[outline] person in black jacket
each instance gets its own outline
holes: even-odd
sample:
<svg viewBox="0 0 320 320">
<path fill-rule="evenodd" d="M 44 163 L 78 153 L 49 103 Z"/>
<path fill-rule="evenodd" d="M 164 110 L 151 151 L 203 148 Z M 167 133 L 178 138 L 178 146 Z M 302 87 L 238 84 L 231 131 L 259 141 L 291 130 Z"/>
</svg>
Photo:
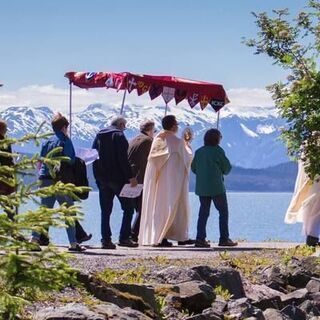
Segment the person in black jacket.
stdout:
<svg viewBox="0 0 320 320">
<path fill-rule="evenodd" d="M 121 197 L 119 196 L 122 189 L 125 184 L 130 182 L 131 186 L 137 186 L 137 180 L 132 174 L 130 165 L 128 159 L 128 142 L 123 132 L 126 127 L 126 120 L 122 117 L 118 117 L 112 120 L 111 125 L 107 128 L 99 131 L 93 143 L 93 148 L 97 150 L 99 154 L 99 159 L 94 162 L 93 170 L 97 185 L 99 189 L 99 196 L 101 211 L 101 220 L 102 248 L 107 249 L 115 249 L 116 247 L 112 241 L 111 237 L 112 235 L 110 225 L 110 217 L 112 210 L 114 197 L 116 196 L 120 202 L 123 213 L 122 223 L 120 231 L 119 242 L 119 246 L 135 247 L 139 245 L 130 238 L 131 232 L 131 224 L 134 208 L 132 199 Z"/>
</svg>

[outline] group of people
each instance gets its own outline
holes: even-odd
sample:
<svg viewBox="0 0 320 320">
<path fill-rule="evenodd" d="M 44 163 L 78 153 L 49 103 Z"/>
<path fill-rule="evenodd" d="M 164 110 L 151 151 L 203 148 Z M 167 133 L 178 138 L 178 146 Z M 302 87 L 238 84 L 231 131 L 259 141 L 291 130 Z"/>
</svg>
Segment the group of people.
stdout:
<svg viewBox="0 0 320 320">
<path fill-rule="evenodd" d="M 191 136 L 190 131 L 186 131 L 181 139 L 177 136 L 178 128 L 178 123 L 174 115 L 167 115 L 162 120 L 162 130 L 154 136 L 155 132 L 155 123 L 151 120 L 144 121 L 140 127 L 140 133 L 129 142 L 125 138 L 126 121 L 124 117 L 118 117 L 113 119 L 109 127 L 100 131 L 95 139 L 92 147 L 98 151 L 99 157 L 94 164 L 94 175 L 98 186 L 101 211 L 101 222 L 102 248 L 115 250 L 116 246 L 112 241 L 112 234 L 110 226 L 110 218 L 112 211 L 114 198 L 117 197 L 120 202 L 123 214 L 118 246 L 135 247 L 142 245 L 168 247 L 172 246 L 171 240 L 178 241 L 178 245 L 193 244 L 197 247 L 209 247 L 210 243 L 206 239 L 206 225 L 210 210 L 211 200 L 219 212 L 220 239 L 219 246 L 234 246 L 238 244 L 229 238 L 228 223 L 228 208 L 223 176 L 231 171 L 231 165 L 219 143 L 222 137 L 220 132 L 216 129 L 211 129 L 206 132 L 204 139 L 204 146 L 197 150 L 193 159 L 190 143 Z M 190 167 L 196 175 L 196 192 L 200 200 L 200 208 L 196 240 L 191 240 L 188 233 L 190 210 L 188 197 Z M 120 193 L 123 187 L 128 182 L 133 188 L 138 184 L 143 184 L 143 190 L 140 196 L 133 199 L 121 197 Z M 136 210 L 136 216 L 132 225 L 133 214 Z"/>
<path fill-rule="evenodd" d="M 103 249 L 115 249 L 116 245 L 112 240 L 112 233 L 110 222 L 115 196 L 119 201 L 123 212 L 118 245 L 126 247 L 136 247 L 140 245 L 167 247 L 173 246 L 171 240 L 178 241 L 179 245 L 193 244 L 197 247 L 209 247 L 210 243 L 206 239 L 206 226 L 212 200 L 219 213 L 220 239 L 219 246 L 234 246 L 238 244 L 229 238 L 228 223 L 228 208 L 223 176 L 231 171 L 231 165 L 219 143 L 222 137 L 220 132 L 216 129 L 209 129 L 204 136 L 204 146 L 196 151 L 194 158 L 190 144 L 192 136 L 191 131 L 186 130 L 181 139 L 177 135 L 179 125 L 174 115 L 167 115 L 162 120 L 162 130 L 155 135 L 155 123 L 151 120 L 144 121 L 140 126 L 140 133 L 129 142 L 125 137 L 126 119 L 121 116 L 115 118 L 111 121 L 110 126 L 98 132 L 93 142 L 92 148 L 97 150 L 98 158 L 93 164 L 93 172 L 99 192 L 99 199 L 101 211 L 101 241 Z M 62 155 L 68 156 L 71 167 L 75 160 L 75 151 L 71 140 L 68 136 L 69 121 L 58 112 L 52 120 L 52 127 L 54 135 L 44 142 L 41 149 L 41 156 L 45 157 L 50 151 L 58 147 L 62 147 Z M 190 168 L 196 175 L 196 192 L 200 200 L 200 207 L 196 240 L 190 240 L 188 231 L 190 214 L 189 199 L 189 178 Z M 75 225 L 67 225 L 67 233 L 70 244 L 69 251 L 84 251 L 85 247 L 80 244 L 93 236 L 85 231 L 77 220 Z M 41 204 L 46 207 L 52 208 L 56 201 L 60 204 L 65 203 L 69 206 L 73 205 L 74 201 L 70 196 L 59 194 L 41 199 Z M 39 170 L 39 179 L 42 186 L 46 187 L 55 183 L 58 177 L 52 177 L 49 169 L 45 163 L 41 163 Z M 126 183 L 135 188 L 139 184 L 143 184 L 143 192 L 136 198 L 129 198 L 120 196 L 121 191 Z M 36 244 L 44 245 L 48 243 L 48 237 L 33 231 L 31 241 Z M 64 182 L 71 182 L 66 178 L 68 174 L 63 173 L 60 179 Z"/>
<path fill-rule="evenodd" d="M 93 172 L 99 192 L 99 198 L 101 213 L 101 241 L 103 249 L 117 249 L 112 239 L 110 220 L 115 196 L 119 201 L 123 212 L 118 245 L 126 247 L 149 246 L 172 247 L 170 240 L 178 241 L 179 245 L 194 244 L 195 247 L 206 248 L 211 246 L 205 234 L 212 201 L 219 214 L 219 246 L 234 246 L 238 244 L 230 239 L 228 224 L 229 213 L 224 178 L 231 170 L 231 164 L 220 145 L 222 135 L 218 129 L 210 129 L 205 132 L 202 146 L 193 153 L 191 147 L 192 133 L 190 129 L 184 130 L 181 138 L 177 136 L 179 125 L 174 115 L 167 115 L 162 120 L 162 130 L 156 134 L 154 121 L 147 120 L 140 124 L 140 133 L 129 142 L 125 136 L 126 119 L 121 116 L 114 118 L 109 127 L 98 131 L 91 148 L 96 149 L 99 157 L 93 164 Z M 299 220 L 304 222 L 308 245 L 317 245 L 319 241 L 320 223 L 320 205 L 313 195 L 319 191 L 319 184 L 310 184 L 301 167 L 295 193 L 286 217 L 286 222 L 291 223 Z M 58 147 L 62 147 L 62 154 L 70 159 L 64 167 L 72 166 L 76 159 L 74 146 L 68 135 L 69 121 L 58 112 L 52 120 L 53 135 L 43 143 L 40 156 L 45 157 L 50 151 Z M 189 196 L 189 180 L 190 168 L 196 177 L 196 194 L 199 198 L 200 205 L 197 226 L 196 240 L 189 239 L 189 221 L 190 215 Z M 81 243 L 90 240 L 92 235 L 87 233 L 78 221 L 73 225 L 68 225 L 66 229 L 70 245 L 69 251 L 82 251 L 86 249 Z M 56 201 L 60 204 L 73 205 L 74 201 L 70 196 L 59 194 L 41 199 L 41 205 L 52 209 Z M 57 180 L 44 162 L 39 165 L 39 180 L 44 188 L 54 184 Z M 120 195 L 125 184 L 135 187 L 139 184 L 143 184 L 143 192 L 136 198 L 128 198 Z M 49 240 L 45 235 L 33 231 L 31 242 L 42 245 L 48 244 Z M 306 211 L 303 200 L 307 197 L 315 213 L 305 222 L 302 217 L 307 215 L 301 211 Z M 0 121 L 0 139 L 4 139 L 7 129 L 5 121 Z M 0 158 L 0 165 L 13 165 L 10 157 Z M 69 182 L 67 170 L 58 178 L 63 182 Z M 0 183 L 0 194 L 7 194 L 14 190 L 4 190 L 5 184 Z M 11 219 L 14 212 L 6 212 Z M 11 152 L 10 146 L 6 151 Z"/>
</svg>

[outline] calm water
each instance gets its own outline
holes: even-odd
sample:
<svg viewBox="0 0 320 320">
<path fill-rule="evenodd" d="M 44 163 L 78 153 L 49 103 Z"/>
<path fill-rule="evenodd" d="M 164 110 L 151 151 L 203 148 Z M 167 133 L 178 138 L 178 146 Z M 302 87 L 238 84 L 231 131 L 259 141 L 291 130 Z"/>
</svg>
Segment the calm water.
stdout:
<svg viewBox="0 0 320 320">
<path fill-rule="evenodd" d="M 228 192 L 228 198 L 230 215 L 229 219 L 230 235 L 232 239 L 239 239 L 251 241 L 279 240 L 299 242 L 303 242 L 304 238 L 301 234 L 301 224 L 288 225 L 283 222 L 285 213 L 291 198 L 291 193 L 236 193 Z M 93 238 L 88 244 L 100 244 L 100 213 L 98 196 L 98 192 L 92 192 L 88 200 L 82 202 L 83 210 L 85 214 L 82 224 L 88 232 L 93 234 Z M 212 241 L 217 242 L 219 237 L 218 226 L 218 214 L 212 203 L 211 212 L 207 226 L 207 238 Z M 192 211 L 190 230 L 190 237 L 195 239 L 196 233 L 196 225 L 199 207 L 198 197 L 194 193 L 190 193 L 190 203 Z M 113 240 L 117 242 L 122 214 L 118 201 L 114 200 L 114 210 L 111 217 L 111 226 L 113 233 Z M 54 243 L 63 244 L 67 244 L 67 236 L 64 229 L 52 229 L 50 233 Z M 29 208 L 33 206 L 29 205 Z"/>
</svg>

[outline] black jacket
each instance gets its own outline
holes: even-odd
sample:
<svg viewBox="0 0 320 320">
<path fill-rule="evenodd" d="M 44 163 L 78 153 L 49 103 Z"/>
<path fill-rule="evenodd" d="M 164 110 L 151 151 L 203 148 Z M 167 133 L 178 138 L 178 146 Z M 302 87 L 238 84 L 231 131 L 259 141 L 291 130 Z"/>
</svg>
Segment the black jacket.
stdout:
<svg viewBox="0 0 320 320">
<path fill-rule="evenodd" d="M 111 125 L 110 127 L 103 129 L 97 134 L 92 147 L 98 151 L 99 155 L 99 159 L 94 162 L 93 167 L 94 176 L 97 181 L 106 182 L 112 182 L 120 184 L 126 183 L 133 177 L 128 159 L 128 142 L 123 132 L 115 127 Z"/>
</svg>

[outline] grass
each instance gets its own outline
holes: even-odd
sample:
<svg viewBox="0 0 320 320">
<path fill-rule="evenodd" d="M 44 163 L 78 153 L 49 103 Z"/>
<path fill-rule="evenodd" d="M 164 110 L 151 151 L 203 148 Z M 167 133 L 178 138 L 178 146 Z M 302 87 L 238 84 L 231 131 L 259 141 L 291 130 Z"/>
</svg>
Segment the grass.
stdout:
<svg viewBox="0 0 320 320">
<path fill-rule="evenodd" d="M 233 296 L 233 294 L 232 294 L 228 291 L 229 290 L 224 288 L 220 285 L 216 286 L 213 290 L 215 294 L 221 297 L 226 301 L 230 300 Z"/>
<path fill-rule="evenodd" d="M 302 245 L 293 248 L 287 249 L 281 251 L 281 260 L 284 265 L 288 265 L 288 264 L 291 260 L 293 257 L 300 258 L 311 256 L 316 250 L 314 247 L 311 247 L 306 245 Z"/>
</svg>

